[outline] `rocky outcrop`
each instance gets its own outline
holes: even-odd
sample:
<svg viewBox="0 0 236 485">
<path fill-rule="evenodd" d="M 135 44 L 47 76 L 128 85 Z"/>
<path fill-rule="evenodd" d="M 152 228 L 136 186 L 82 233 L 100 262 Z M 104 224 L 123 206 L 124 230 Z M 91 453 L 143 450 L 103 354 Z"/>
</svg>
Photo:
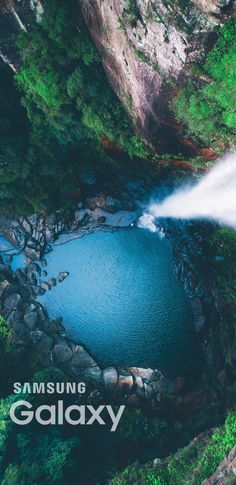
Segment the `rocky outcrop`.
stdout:
<svg viewBox="0 0 236 485">
<path fill-rule="evenodd" d="M 227 15 L 233 14 L 233 2 L 229 0 L 217 1 L 193 0 L 188 2 L 157 0 L 148 1 L 144 0 L 112 0 L 105 2 L 98 0 L 79 0 L 82 11 L 94 41 L 102 56 L 104 66 L 108 77 L 115 91 L 130 114 L 140 134 L 160 148 L 167 148 L 162 145 L 161 140 L 168 139 L 168 150 L 172 149 L 178 152 L 178 140 L 176 136 L 176 124 L 169 108 L 169 102 L 176 93 L 176 85 L 185 77 L 189 75 L 188 67 L 190 62 L 200 60 L 204 54 L 212 45 L 215 39 L 218 26 L 224 22 Z"/>
</svg>

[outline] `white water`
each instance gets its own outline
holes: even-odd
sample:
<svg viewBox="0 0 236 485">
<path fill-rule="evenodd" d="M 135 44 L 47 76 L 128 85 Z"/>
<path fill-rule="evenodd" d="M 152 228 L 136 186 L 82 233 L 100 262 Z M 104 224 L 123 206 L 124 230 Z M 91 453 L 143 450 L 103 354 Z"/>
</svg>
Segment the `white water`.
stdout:
<svg viewBox="0 0 236 485">
<path fill-rule="evenodd" d="M 184 219 L 211 219 L 221 223 L 227 226 L 231 226 L 236 228 L 236 154 L 230 154 L 225 157 L 206 175 L 194 187 L 188 188 L 180 189 L 160 203 L 157 203 L 150 206 L 149 210 L 148 226 L 152 225 L 157 217 L 170 217 Z M 142 219 L 142 226 L 144 226 L 145 219 Z"/>
</svg>

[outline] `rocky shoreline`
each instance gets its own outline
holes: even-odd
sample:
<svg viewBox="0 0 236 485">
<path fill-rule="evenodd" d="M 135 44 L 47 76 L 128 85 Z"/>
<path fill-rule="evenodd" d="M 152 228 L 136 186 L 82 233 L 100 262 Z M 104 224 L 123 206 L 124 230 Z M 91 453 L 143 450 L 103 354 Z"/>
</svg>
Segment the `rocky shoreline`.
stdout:
<svg viewBox="0 0 236 485">
<path fill-rule="evenodd" d="M 209 384 L 204 373 L 193 392 L 189 390 L 189 383 L 182 377 L 171 379 L 164 376 L 159 370 L 134 368 L 117 369 L 113 367 L 102 369 L 85 348 L 67 337 L 60 318 L 56 320 L 50 320 L 46 310 L 35 298 L 57 284 L 69 275 L 66 271 L 58 276 L 57 281 L 45 279 L 47 275 L 44 256 L 51 246 L 60 237 L 64 241 L 80 237 L 96 230 L 116 230 L 120 227 L 127 227 L 136 222 L 146 196 L 146 188 L 136 182 L 129 182 L 125 190 L 115 197 L 110 192 L 87 196 L 85 202 L 79 201 L 76 210 L 68 216 L 54 215 L 33 215 L 27 218 L 22 217 L 11 221 L 5 217 L 0 217 L 0 233 L 26 255 L 28 263 L 26 267 L 13 273 L 9 264 L 11 257 L 7 256 L 1 263 L 0 269 L 1 277 L 0 294 L 1 314 L 7 319 L 7 323 L 12 331 L 12 340 L 17 351 L 27 352 L 27 348 L 32 347 L 43 355 L 44 365 L 54 365 L 62 370 L 73 379 L 85 381 L 97 398 L 123 402 L 138 406 L 147 405 L 159 410 L 190 409 L 213 405 L 218 402 L 214 391 Z M 204 269 L 206 262 L 201 237 L 192 224 L 180 224 L 167 221 L 162 226 L 171 243 L 176 263 L 176 275 L 183 283 L 193 309 L 195 330 L 204 340 L 210 326 L 209 315 L 215 318 L 214 305 L 207 275 Z M 209 349 L 205 343 L 205 356 L 207 361 Z M 220 361 L 218 372 L 222 370 Z"/>
</svg>

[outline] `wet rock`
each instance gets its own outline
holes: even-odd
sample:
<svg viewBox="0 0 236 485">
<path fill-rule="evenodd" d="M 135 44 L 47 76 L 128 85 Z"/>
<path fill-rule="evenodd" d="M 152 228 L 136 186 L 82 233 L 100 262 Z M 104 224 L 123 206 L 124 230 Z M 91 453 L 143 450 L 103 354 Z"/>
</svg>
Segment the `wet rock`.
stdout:
<svg viewBox="0 0 236 485">
<path fill-rule="evenodd" d="M 97 367 L 97 363 L 95 361 L 86 350 L 82 346 L 76 345 L 75 349 L 73 353 L 73 358 L 71 362 L 71 366 L 75 369 L 81 369 L 79 370 L 95 367 Z"/>
<path fill-rule="evenodd" d="M 45 278 L 48 274 L 46 270 L 43 270 L 42 273 L 42 274 Z"/>
<path fill-rule="evenodd" d="M 41 337 L 39 343 L 37 346 L 38 350 L 42 352 L 47 355 L 51 350 L 53 346 L 53 339 L 49 336 L 44 333 L 43 332 L 42 339 Z"/>
<path fill-rule="evenodd" d="M 54 346 L 53 351 L 53 356 L 58 363 L 61 364 L 67 362 L 72 359 L 73 352 L 72 351 L 66 342 L 62 343 L 61 343 Z"/>
<path fill-rule="evenodd" d="M 38 344 L 42 338 L 44 334 L 43 333 L 42 331 L 38 330 L 33 330 L 35 331 L 31 331 L 30 334 L 31 339 L 34 344 Z"/>
<path fill-rule="evenodd" d="M 133 387 L 134 383 L 133 376 L 129 374 L 120 374 L 119 377 L 117 386 L 120 391 L 125 392 L 129 391 Z"/>
<path fill-rule="evenodd" d="M 12 327 L 11 338 L 12 342 L 16 345 L 22 345 L 24 346 L 28 344 L 30 340 L 29 337 L 29 330 L 24 323 L 20 322 L 16 322 L 13 328 Z"/>
<path fill-rule="evenodd" d="M 6 322 L 9 327 L 13 327 L 16 322 L 21 320 L 22 316 L 22 312 L 18 309 L 16 309 L 12 311 L 7 319 L 7 321 Z"/>
<path fill-rule="evenodd" d="M 47 283 L 50 287 L 55 287 L 57 283 L 57 282 L 55 278 L 50 278 Z"/>
<path fill-rule="evenodd" d="M 106 217 L 104 216 L 102 216 L 98 218 L 98 222 L 102 224 L 104 224 L 106 221 Z"/>
<path fill-rule="evenodd" d="M 36 260 L 34 259 L 40 260 L 40 256 L 41 256 L 40 250 L 38 250 L 38 249 L 26 246 L 25 251 L 25 255 L 31 260 Z"/>
<path fill-rule="evenodd" d="M 4 280 L 0 285 L 0 297 L 1 299 L 3 295 L 4 297 L 4 293 L 6 293 L 6 290 L 9 288 L 10 284 L 7 280 Z"/>
<path fill-rule="evenodd" d="M 36 311 L 31 311 L 33 312 L 29 312 L 24 315 L 24 321 L 30 330 L 33 330 L 37 325 L 39 318 L 38 320 L 38 315 Z"/>
<path fill-rule="evenodd" d="M 93 367 L 83 370 L 83 379 L 86 381 L 84 382 L 89 382 L 98 387 L 103 384 L 102 371 L 98 366 L 94 366 L 96 367 Z"/>
<path fill-rule="evenodd" d="M 144 391 L 145 399 L 147 399 L 148 400 L 153 398 L 154 396 L 154 392 L 153 388 L 149 385 L 145 383 L 144 384 Z"/>
<path fill-rule="evenodd" d="M 69 276 L 69 272 L 60 272 L 57 279 L 59 283 L 63 281 Z"/>
<path fill-rule="evenodd" d="M 113 367 L 109 367 L 103 370 L 103 377 L 105 388 L 108 392 L 112 391 L 116 385 L 118 380 L 118 375 L 117 370 Z"/>
<path fill-rule="evenodd" d="M 45 258 L 43 258 L 43 260 L 42 258 L 40 262 L 41 264 L 41 265 L 43 268 L 47 266 L 47 262 Z"/>
<path fill-rule="evenodd" d="M 41 289 L 45 291 L 47 291 L 51 289 L 51 288 L 47 282 L 42 282 L 40 286 Z"/>
<path fill-rule="evenodd" d="M 7 264 L 10 264 L 11 263 L 13 259 L 12 255 L 7 255 L 6 257 L 5 255 L 5 260 Z"/>
<path fill-rule="evenodd" d="M 11 311 L 18 306 L 21 301 L 21 296 L 17 293 L 13 293 L 6 298 L 4 302 L 4 307 L 7 311 Z"/>
</svg>

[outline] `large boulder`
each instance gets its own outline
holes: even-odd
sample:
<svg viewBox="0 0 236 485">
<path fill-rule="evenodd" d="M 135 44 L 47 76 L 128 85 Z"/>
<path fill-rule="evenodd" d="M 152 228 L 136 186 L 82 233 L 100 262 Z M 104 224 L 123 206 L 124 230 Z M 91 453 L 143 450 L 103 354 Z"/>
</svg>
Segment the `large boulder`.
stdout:
<svg viewBox="0 0 236 485">
<path fill-rule="evenodd" d="M 105 388 L 108 392 L 112 391 L 116 385 L 118 381 L 118 375 L 117 370 L 113 367 L 108 367 L 103 370 L 103 377 Z"/>
<path fill-rule="evenodd" d="M 8 296 L 7 296 L 4 302 L 4 307 L 7 311 L 11 311 L 17 307 L 21 301 L 21 297 L 18 293 L 14 293 Z"/>
<path fill-rule="evenodd" d="M 61 342 L 55 345 L 53 349 L 53 357 L 58 364 L 63 364 L 71 360 L 72 358 L 73 353 L 66 341 L 61 341 Z"/>
<path fill-rule="evenodd" d="M 26 325 L 27 325 L 30 330 L 32 330 L 36 327 L 39 320 L 38 313 L 35 311 L 29 311 L 31 312 L 27 312 L 24 316 L 24 321 Z"/>
</svg>

